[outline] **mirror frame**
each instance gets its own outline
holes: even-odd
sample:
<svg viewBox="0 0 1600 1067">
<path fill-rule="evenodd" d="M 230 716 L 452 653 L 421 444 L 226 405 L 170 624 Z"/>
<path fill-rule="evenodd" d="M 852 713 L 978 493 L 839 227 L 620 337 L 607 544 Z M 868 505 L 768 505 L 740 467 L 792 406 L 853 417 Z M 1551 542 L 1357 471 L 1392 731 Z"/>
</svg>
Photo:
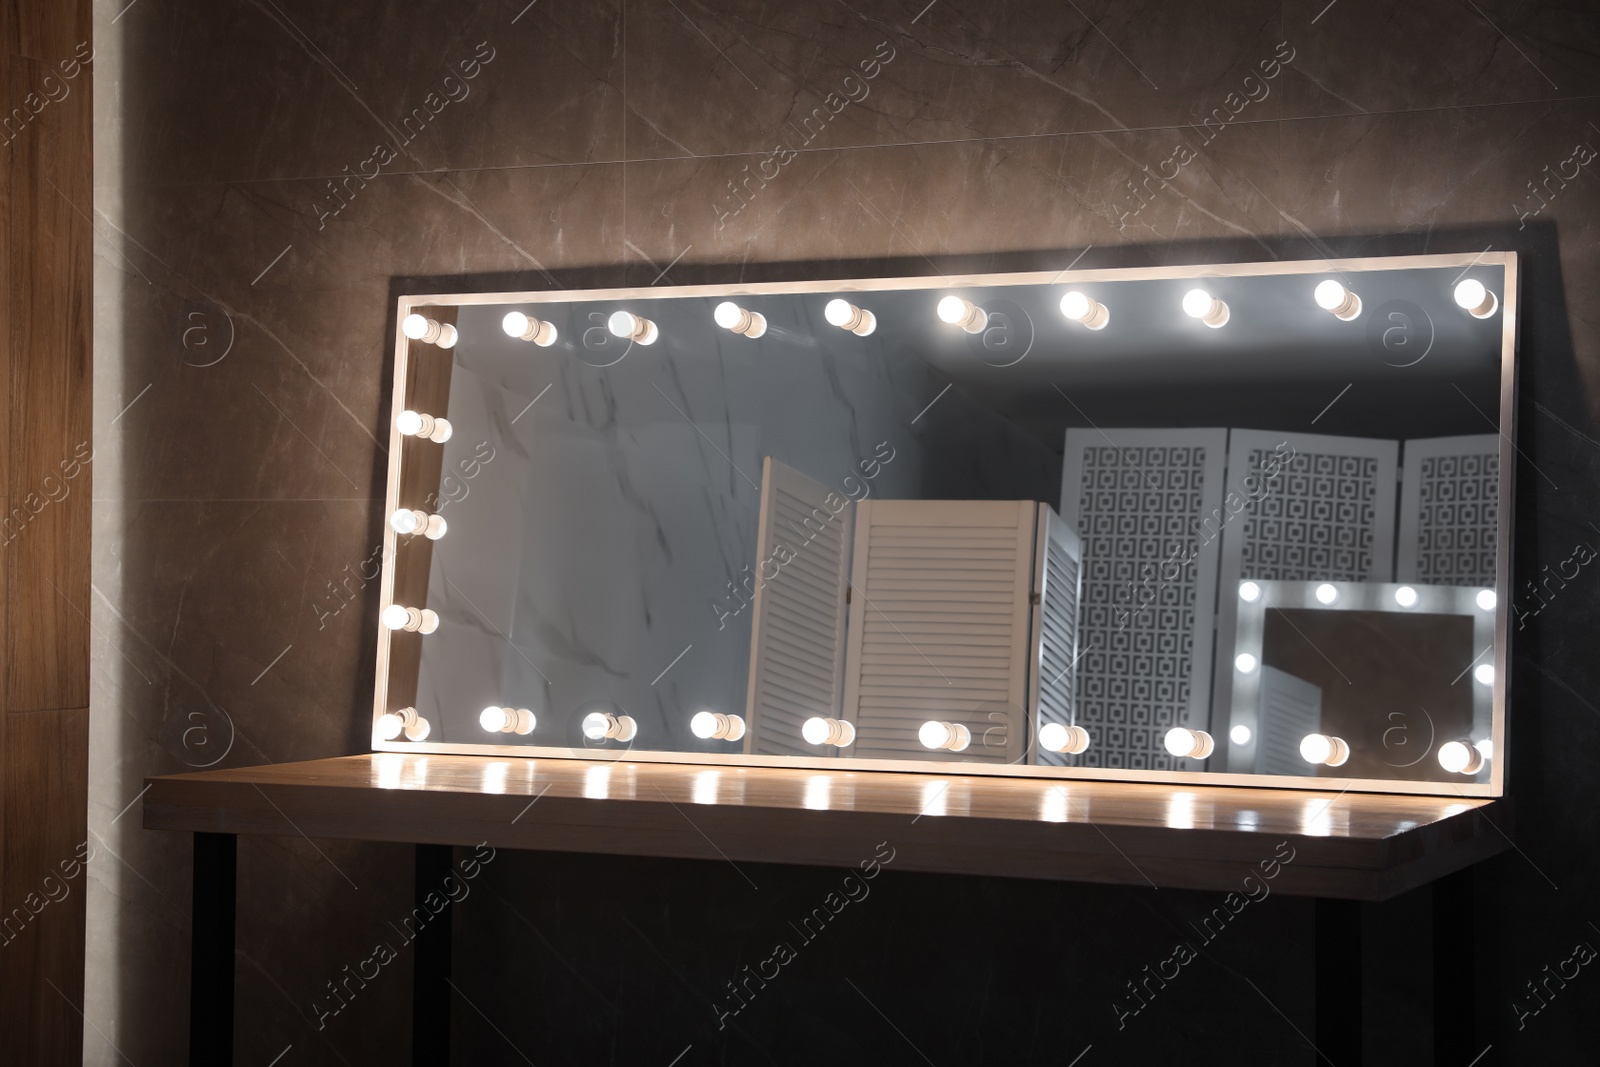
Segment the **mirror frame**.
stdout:
<svg viewBox="0 0 1600 1067">
<path fill-rule="evenodd" d="M 401 319 L 414 312 L 453 324 L 459 306 L 841 293 L 1021 285 L 1061 285 L 1149 280 L 1190 280 L 1420 269 L 1502 267 L 1499 485 L 1492 725 L 1488 782 L 1437 782 L 1183 770 L 1149 770 L 870 759 L 843 761 L 833 756 L 779 756 L 475 743 L 387 740 L 380 736 L 379 718 L 414 701 L 420 658 L 420 635 L 398 635 L 379 624 L 371 743 L 373 752 L 460 754 L 523 759 L 547 758 L 689 764 L 711 767 L 772 767 L 857 774 L 906 773 L 941 776 L 1007 776 L 1068 782 L 1075 779 L 1159 783 L 1173 785 L 1308 789 L 1471 797 L 1502 796 L 1509 749 L 1504 722 L 1510 675 L 1508 627 L 1512 604 L 1510 574 L 1516 447 L 1514 442 L 1519 272 L 1516 252 L 1476 253 L 1003 273 L 870 278 L 819 278 L 797 282 L 401 295 L 389 326 L 394 332 L 394 373 L 389 432 L 385 519 L 418 490 L 439 488 L 441 451 L 400 435 L 394 419 L 405 408 L 447 415 L 449 366 L 441 373 L 437 357 L 451 352 L 408 338 L 398 329 Z M 417 536 L 404 542 L 384 520 L 380 603 L 425 604 L 432 543 Z"/>
</svg>

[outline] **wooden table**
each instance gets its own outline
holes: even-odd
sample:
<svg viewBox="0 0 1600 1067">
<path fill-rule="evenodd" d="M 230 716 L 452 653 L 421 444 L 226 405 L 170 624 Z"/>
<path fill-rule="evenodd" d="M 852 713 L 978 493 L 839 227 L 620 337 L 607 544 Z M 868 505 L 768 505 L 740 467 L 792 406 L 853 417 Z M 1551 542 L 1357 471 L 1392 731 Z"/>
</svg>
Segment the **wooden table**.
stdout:
<svg viewBox="0 0 1600 1067">
<path fill-rule="evenodd" d="M 1239 892 L 1288 846 L 1294 858 L 1276 867 L 1272 891 L 1317 897 L 1317 1045 L 1341 1067 L 1360 1061 L 1359 905 L 1433 883 L 1436 931 L 1471 923 L 1469 865 L 1510 847 L 1507 803 L 1481 799 L 875 772 L 737 768 L 599 761 L 383 753 L 153 778 L 144 801 L 144 826 L 195 833 L 191 1063 L 231 1063 L 236 836 L 251 834 L 405 842 L 416 846 L 418 900 L 448 872 L 454 845 L 848 867 L 884 840 L 894 840 L 895 869 Z M 415 1064 L 448 1062 L 450 924 L 434 922 L 418 938 L 413 1020 Z M 1471 1057 L 1472 960 L 1455 937 L 1435 937 L 1436 1061 L 1461 1064 Z"/>
</svg>

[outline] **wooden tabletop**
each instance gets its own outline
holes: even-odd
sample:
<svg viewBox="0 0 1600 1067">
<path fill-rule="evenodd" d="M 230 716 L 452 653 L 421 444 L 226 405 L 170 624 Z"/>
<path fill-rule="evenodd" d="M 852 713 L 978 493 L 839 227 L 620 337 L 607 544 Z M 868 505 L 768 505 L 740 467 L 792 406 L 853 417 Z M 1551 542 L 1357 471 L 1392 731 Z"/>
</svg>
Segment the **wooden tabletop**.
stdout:
<svg viewBox="0 0 1600 1067">
<path fill-rule="evenodd" d="M 1507 804 L 1485 799 L 895 773 L 704 767 L 603 761 L 380 753 L 153 778 L 144 801 L 144 826 L 153 829 L 470 845 L 523 849 L 856 867 L 887 841 L 895 870 L 992 875 L 1147 886 L 1245 891 L 1244 877 L 1273 870 L 1273 892 L 1377 901 L 1417 887 L 1510 847 Z"/>
</svg>

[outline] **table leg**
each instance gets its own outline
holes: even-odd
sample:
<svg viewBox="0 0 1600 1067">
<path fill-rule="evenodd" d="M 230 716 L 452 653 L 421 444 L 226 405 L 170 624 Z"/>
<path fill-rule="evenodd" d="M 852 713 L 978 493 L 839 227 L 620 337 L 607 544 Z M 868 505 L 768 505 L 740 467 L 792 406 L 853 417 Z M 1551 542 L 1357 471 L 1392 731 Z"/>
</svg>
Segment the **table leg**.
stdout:
<svg viewBox="0 0 1600 1067">
<path fill-rule="evenodd" d="M 1433 1004 L 1434 1063 L 1459 1067 L 1470 1062 L 1484 1050 L 1475 1031 L 1475 926 L 1473 914 L 1473 870 L 1468 868 L 1435 881 L 1432 886 Z"/>
<path fill-rule="evenodd" d="M 191 1067 L 227 1067 L 233 1063 L 235 922 L 237 835 L 218 833 L 194 833 L 193 848 L 190 1016 L 189 1046 Z"/>
<path fill-rule="evenodd" d="M 453 904 L 447 904 L 442 911 L 418 931 L 414 941 L 412 1030 L 414 1067 L 448 1067 L 450 1055 L 451 1016 L 453 992 L 450 985 Z M 443 895 L 445 882 L 453 867 L 452 846 L 419 844 L 415 848 L 414 906 L 429 914 L 424 902 L 429 894 Z"/>
<path fill-rule="evenodd" d="M 1342 1067 L 1358 1067 L 1362 1060 L 1361 905 L 1359 901 L 1320 899 L 1315 900 L 1315 1042 L 1321 1061 L 1331 1062 Z"/>
</svg>

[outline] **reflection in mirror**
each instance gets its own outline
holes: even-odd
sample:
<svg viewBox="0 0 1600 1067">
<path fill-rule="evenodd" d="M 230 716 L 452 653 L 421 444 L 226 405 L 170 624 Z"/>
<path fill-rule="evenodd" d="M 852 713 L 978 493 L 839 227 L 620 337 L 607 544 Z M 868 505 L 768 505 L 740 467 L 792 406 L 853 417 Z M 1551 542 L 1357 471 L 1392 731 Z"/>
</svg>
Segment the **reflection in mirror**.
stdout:
<svg viewBox="0 0 1600 1067">
<path fill-rule="evenodd" d="M 675 289 L 427 297 L 402 300 L 398 355 L 375 747 L 711 762 L 1120 777 L 1334 778 L 1352 787 L 1498 792 L 1503 754 L 1506 455 L 1516 300 L 1514 255 Z M 696 803 L 731 787 L 713 771 L 694 780 Z M 807 806 L 830 805 L 826 774 L 806 786 Z M 585 795 L 615 792 L 601 767 Z"/>
</svg>

